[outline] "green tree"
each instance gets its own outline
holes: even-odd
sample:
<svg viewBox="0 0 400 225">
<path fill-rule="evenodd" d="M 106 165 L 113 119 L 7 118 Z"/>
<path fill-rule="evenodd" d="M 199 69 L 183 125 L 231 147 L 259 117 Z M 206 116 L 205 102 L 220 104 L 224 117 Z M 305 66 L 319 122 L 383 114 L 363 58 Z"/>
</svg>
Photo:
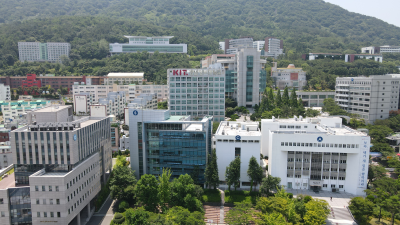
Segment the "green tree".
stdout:
<svg viewBox="0 0 400 225">
<path fill-rule="evenodd" d="M 362 197 L 353 197 L 350 202 L 349 207 L 353 215 L 357 221 L 361 224 L 367 224 L 368 220 L 369 222 L 369 217 L 372 216 L 374 204 L 370 201 Z"/>
<path fill-rule="evenodd" d="M 247 174 L 250 180 L 250 191 L 252 191 L 253 183 L 256 187 L 257 183 L 258 183 L 262 181 L 263 176 L 263 172 L 262 167 L 258 164 L 257 160 L 253 155 L 250 159 L 249 164 L 248 171 L 247 169 Z"/>
<path fill-rule="evenodd" d="M 162 101 L 164 102 L 158 102 L 157 104 L 157 108 L 160 109 L 168 109 L 168 102 L 166 101 Z"/>
<path fill-rule="evenodd" d="M 276 96 L 276 101 L 275 99 L 276 105 L 279 109 L 282 105 L 282 97 L 280 91 L 280 89 L 278 89 Z"/>
<path fill-rule="evenodd" d="M 377 179 L 381 179 L 386 176 L 387 171 L 386 170 L 383 166 L 375 165 L 369 165 L 368 175 L 368 179 L 370 183 L 371 182 Z"/>
<path fill-rule="evenodd" d="M 305 116 L 310 117 L 315 117 L 319 115 L 321 113 L 317 110 L 311 109 L 312 108 L 307 108 L 305 112 Z"/>
<path fill-rule="evenodd" d="M 259 219 L 256 220 L 256 224 L 263 225 L 287 225 L 287 221 L 286 221 L 284 216 L 280 213 L 275 212 L 269 213 L 258 213 L 256 212 L 255 214 Z"/>
<path fill-rule="evenodd" d="M 203 214 L 200 212 L 192 212 L 192 213 L 187 209 L 180 206 L 176 206 L 167 211 L 166 220 L 171 222 L 174 224 L 188 224 L 201 225 L 205 225 L 204 218 Z"/>
<path fill-rule="evenodd" d="M 383 157 L 391 156 L 394 155 L 394 149 L 387 143 L 374 142 L 374 143 L 370 150 L 372 152 L 378 152 L 382 153 Z"/>
<path fill-rule="evenodd" d="M 158 184 L 157 180 L 154 175 L 146 174 L 141 176 L 141 179 L 137 182 L 136 189 L 136 196 L 139 202 L 139 203 L 143 204 L 145 209 L 148 211 L 152 212 L 156 212 L 157 208 L 158 204 L 159 206 L 160 201 L 158 193 L 158 188 L 159 182 Z"/>
<path fill-rule="evenodd" d="M 325 98 L 323 102 L 324 106 L 322 107 L 322 111 L 327 112 L 331 115 L 348 115 L 348 113 L 344 110 L 343 110 L 335 103 L 334 99 L 328 98 L 326 100 Z"/>
<path fill-rule="evenodd" d="M 240 181 L 240 166 L 241 162 L 240 157 L 236 157 L 229 165 L 230 166 L 226 167 L 225 177 L 230 192 L 231 185 L 233 185 L 236 192 L 236 188 L 239 187 Z"/>
<path fill-rule="evenodd" d="M 189 174 L 193 180 L 194 182 L 194 184 L 199 185 L 200 185 L 199 180 L 200 176 L 200 172 L 201 172 L 199 167 L 198 165 L 194 165 L 193 167 L 193 171 Z"/>
<path fill-rule="evenodd" d="M 329 204 L 324 200 L 317 199 L 313 199 L 305 204 L 306 212 L 305 216 L 304 217 L 304 224 L 307 225 L 320 225 L 325 224 L 327 218 L 330 213 Z"/>
<path fill-rule="evenodd" d="M 286 106 L 290 106 L 290 102 L 288 90 L 288 87 L 286 86 L 283 92 L 282 99 L 282 104 Z"/>
<path fill-rule="evenodd" d="M 174 179 L 171 183 L 171 199 L 170 206 L 181 206 L 186 208 L 190 211 L 196 211 L 203 212 L 202 204 L 200 200 L 203 192 L 200 186 L 195 185 L 193 179 L 188 174 L 180 175 L 178 179 Z"/>
<path fill-rule="evenodd" d="M 217 150 L 213 149 L 211 154 L 209 154 L 208 158 L 208 162 L 206 166 L 205 173 L 206 184 L 210 189 L 213 185 L 214 190 L 215 189 L 219 186 L 219 179 L 217 161 L 216 151 Z"/>
<path fill-rule="evenodd" d="M 271 88 L 269 88 L 268 95 L 269 103 L 273 106 L 275 102 L 274 103 L 275 97 L 274 99 L 273 89 Z"/>
<path fill-rule="evenodd" d="M 220 122 L 213 122 L 213 132 L 212 130 L 213 134 L 215 134 L 220 124 Z"/>
<path fill-rule="evenodd" d="M 267 195 L 269 194 L 271 190 L 276 190 L 278 186 L 281 181 L 282 180 L 278 177 L 274 177 L 270 175 L 266 176 L 268 177 L 263 178 L 261 184 L 260 188 L 260 192 Z"/>
<path fill-rule="evenodd" d="M 114 170 L 117 167 L 126 167 L 128 164 L 126 158 L 126 156 L 120 155 L 117 156 L 116 164 L 114 166 Z"/>
<path fill-rule="evenodd" d="M 295 88 L 292 88 L 292 91 L 290 97 L 290 102 L 289 102 L 291 107 L 297 108 L 298 106 L 298 102 L 296 93 Z"/>
<path fill-rule="evenodd" d="M 384 125 L 369 125 L 368 124 L 367 129 L 369 129 L 369 134 L 371 138 L 371 142 L 374 143 L 386 143 L 387 141 L 386 137 L 393 133 L 393 130 L 388 127 Z"/>
<path fill-rule="evenodd" d="M 126 209 L 125 216 L 127 224 L 134 225 L 143 225 L 148 224 L 149 212 L 145 211 L 146 210 L 142 207 L 141 207 L 134 209 L 131 208 L 127 210 Z"/>
<path fill-rule="evenodd" d="M 163 171 L 161 176 L 159 176 L 158 180 L 159 184 L 158 189 L 158 197 L 161 207 L 162 212 L 166 212 L 168 208 L 168 205 L 171 199 L 171 189 L 170 184 L 171 170 L 169 169 L 164 169 L 163 167 Z"/>
<path fill-rule="evenodd" d="M 253 219 L 254 211 L 252 208 L 252 204 L 249 202 L 235 202 L 235 207 L 228 211 L 227 215 L 225 216 L 225 220 L 228 224 L 233 225 L 243 225 L 250 224 L 250 223 L 255 220 Z"/>
<path fill-rule="evenodd" d="M 132 171 L 129 167 L 125 166 L 119 166 L 115 168 L 114 168 L 112 176 L 110 179 L 110 187 L 111 195 L 114 199 L 125 200 L 129 202 L 133 201 L 132 196 L 133 198 L 133 187 L 136 183 L 136 179 L 134 175 L 134 171 Z"/>
</svg>

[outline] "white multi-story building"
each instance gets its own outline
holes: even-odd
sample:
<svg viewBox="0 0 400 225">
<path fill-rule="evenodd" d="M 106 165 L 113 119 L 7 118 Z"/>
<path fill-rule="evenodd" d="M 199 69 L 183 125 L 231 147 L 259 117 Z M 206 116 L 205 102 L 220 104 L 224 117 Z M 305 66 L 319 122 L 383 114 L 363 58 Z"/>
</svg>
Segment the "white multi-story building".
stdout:
<svg viewBox="0 0 400 225">
<path fill-rule="evenodd" d="M 213 116 L 214 121 L 223 121 L 225 113 L 225 74 L 223 69 L 168 69 L 167 76 L 169 89 L 168 106 L 172 116 L 189 115 L 194 118 L 209 115 Z"/>
<path fill-rule="evenodd" d="M 125 114 L 123 115 L 125 116 L 124 119 L 128 125 L 129 121 L 129 108 L 146 109 L 154 109 L 154 110 L 158 108 L 157 94 L 153 93 L 154 94 L 142 94 L 137 97 L 132 101 L 127 106 L 124 110 Z"/>
<path fill-rule="evenodd" d="M 216 143 L 216 153 L 217 157 L 218 173 L 221 187 L 227 188 L 228 186 L 226 183 L 225 174 L 226 168 L 236 157 L 240 157 L 241 162 L 240 169 L 240 188 L 250 188 L 250 181 L 247 174 L 250 158 L 254 156 L 260 165 L 261 132 L 258 128 L 259 122 L 243 122 L 243 123 L 228 121 L 222 121 L 220 124 L 212 140 Z"/>
<path fill-rule="evenodd" d="M 350 113 L 357 114 L 368 123 L 374 123 L 375 120 L 380 119 L 385 119 L 389 117 L 389 112 L 392 110 L 398 110 L 399 104 L 399 94 L 400 78 L 395 75 L 373 75 L 375 76 L 363 77 L 340 77 L 336 78 L 335 97 L 335 102 L 343 109 Z"/>
<path fill-rule="evenodd" d="M 266 73 L 265 68 L 266 60 L 261 59 L 261 52 L 253 48 L 243 48 L 234 55 L 213 55 L 204 59 L 201 63 L 203 68 L 214 68 L 225 69 L 225 93 L 226 97 L 232 98 L 238 102 L 238 106 L 253 106 L 260 103 L 261 99 L 261 94 L 264 90 L 266 86 Z"/>
<path fill-rule="evenodd" d="M 157 51 L 160 53 L 187 53 L 187 44 L 169 44 L 170 40 L 174 36 L 158 36 L 154 37 L 138 36 L 123 36 L 129 39 L 129 43 L 119 43 L 109 44 L 110 48 L 110 52 L 113 56 L 114 54 L 127 53 L 145 52 L 153 53 Z"/>
<path fill-rule="evenodd" d="M 19 59 L 21 62 L 28 61 L 40 61 L 57 62 L 61 62 L 61 56 L 69 57 L 69 54 L 72 46 L 68 43 L 63 43 L 51 42 L 47 43 L 31 42 L 18 42 Z"/>
<path fill-rule="evenodd" d="M 13 157 L 12 159 L 13 154 L 11 150 L 10 140 L 5 142 L 1 142 L 0 145 L 0 171 L 9 166 L 13 164 Z"/>
<path fill-rule="evenodd" d="M 393 46 L 386 45 L 382 46 L 375 46 L 365 47 L 361 48 L 362 53 L 372 54 L 389 53 L 400 53 L 400 46 Z"/>
<path fill-rule="evenodd" d="M 135 83 L 140 85 L 143 84 L 144 78 L 144 73 L 142 72 L 140 73 L 109 73 L 104 79 L 104 84 L 106 85 L 119 84 L 124 85 L 133 84 Z"/>
<path fill-rule="evenodd" d="M 130 143 L 129 142 L 130 138 L 125 135 L 124 135 L 120 138 L 119 142 L 120 140 L 119 150 L 129 150 Z"/>
<path fill-rule="evenodd" d="M 82 115 L 82 114 L 86 115 L 90 113 L 90 104 L 91 106 L 94 102 L 93 100 L 94 96 L 93 94 L 86 92 L 83 93 L 75 94 L 74 93 L 73 98 L 74 112 L 78 115 Z"/>
<path fill-rule="evenodd" d="M 99 98 L 106 98 L 109 92 L 118 92 L 122 91 L 125 92 L 125 96 L 128 102 L 132 102 L 134 99 L 142 94 L 146 94 L 155 93 L 157 94 L 157 101 L 166 101 L 168 97 L 168 85 L 137 85 L 133 84 L 127 85 L 119 85 L 115 84 L 109 85 L 81 85 L 77 84 L 73 86 L 73 94 L 88 93 L 93 94 L 93 102 L 98 103 Z"/>
<path fill-rule="evenodd" d="M 0 83 L 0 101 L 10 101 L 11 99 L 11 94 L 10 87 L 9 85 L 5 85 L 2 83 Z"/>
<path fill-rule="evenodd" d="M 335 91 L 296 91 L 296 94 L 299 100 L 301 98 L 305 107 L 323 107 L 324 105 L 323 103 L 325 99 L 329 98 L 334 99 L 335 97 Z M 283 92 L 280 93 L 283 94 Z"/>
<path fill-rule="evenodd" d="M 253 41 L 253 48 L 257 49 L 258 50 L 262 50 L 264 49 L 265 41 Z"/>
<path fill-rule="evenodd" d="M 282 90 L 286 88 L 286 87 L 290 88 L 294 88 L 297 90 L 303 90 L 303 88 L 306 84 L 307 83 L 306 76 L 306 72 L 301 69 L 303 68 L 297 68 L 292 64 L 291 64 L 286 68 L 277 68 L 277 64 L 278 63 L 274 62 L 274 66 L 271 69 L 271 76 L 274 82 L 275 87 L 276 87 Z"/>
<path fill-rule="evenodd" d="M 126 106 L 126 101 L 125 94 L 122 90 L 122 92 L 109 92 L 107 98 L 100 98 L 99 101 L 98 105 L 106 105 L 107 116 L 108 115 L 122 116 L 124 113 L 124 109 Z"/>
<path fill-rule="evenodd" d="M 264 56 L 269 57 L 277 58 L 278 56 L 283 54 L 283 42 L 282 40 L 271 37 L 267 37 L 266 39 L 265 37 L 265 44 L 264 49 L 265 51 Z"/>
<path fill-rule="evenodd" d="M 5 122 L 12 122 L 13 120 L 17 120 L 21 118 L 24 114 L 50 105 L 52 104 L 51 101 L 42 100 L 32 101 L 25 101 L 21 100 L 19 101 L 0 101 L 1 111 L 3 114 L 3 118 Z"/>
<path fill-rule="evenodd" d="M 364 191 L 367 186 L 370 141 L 370 137 L 363 133 L 344 126 L 340 117 L 296 118 L 289 119 L 263 119 L 261 122 L 261 131 L 262 135 L 261 144 L 261 151 L 264 156 L 268 156 L 268 173 L 273 176 L 281 178 L 281 185 L 285 185 L 288 189 L 303 189 L 346 192 L 356 195 L 365 195 Z"/>
<path fill-rule="evenodd" d="M 3 218 L 0 224 L 26 224 L 38 225 L 51 223 L 60 224 L 79 224 L 83 221 L 87 221 L 94 213 L 93 200 L 99 192 L 102 186 L 106 181 L 106 172 L 111 170 L 112 166 L 110 134 L 110 119 L 106 117 L 86 117 L 73 121 L 72 106 L 51 106 L 27 114 L 28 125 L 19 128 L 11 132 L 11 147 L 13 154 L 15 172 L 1 182 L 0 198 L 5 204 L 0 206 Z"/>
</svg>

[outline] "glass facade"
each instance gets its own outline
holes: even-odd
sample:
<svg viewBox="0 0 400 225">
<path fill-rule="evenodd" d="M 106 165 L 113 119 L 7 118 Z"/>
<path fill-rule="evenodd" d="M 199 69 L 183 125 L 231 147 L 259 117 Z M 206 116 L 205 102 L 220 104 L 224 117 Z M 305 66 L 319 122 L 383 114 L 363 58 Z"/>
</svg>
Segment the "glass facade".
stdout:
<svg viewBox="0 0 400 225">
<path fill-rule="evenodd" d="M 247 64 L 246 81 L 246 102 L 251 102 L 253 99 L 253 89 L 252 91 L 253 85 L 253 56 L 247 56 Z"/>
<path fill-rule="evenodd" d="M 143 130 L 142 122 L 138 122 L 137 126 L 138 132 L 138 141 L 139 159 L 139 176 L 142 176 L 144 174 L 143 165 L 143 132 L 142 134 Z"/>
<path fill-rule="evenodd" d="M 259 92 L 264 92 L 264 91 L 266 87 L 266 83 L 267 79 L 266 70 L 262 69 L 260 72 L 259 83 Z"/>
<path fill-rule="evenodd" d="M 161 46 L 152 45 L 148 46 L 144 45 L 125 45 L 123 46 L 122 47 L 122 51 L 125 52 L 141 52 L 145 51 L 149 52 L 153 52 L 157 51 L 162 52 L 173 53 L 177 52 L 178 53 L 183 53 L 183 46 L 173 46 L 169 45 Z"/>
<path fill-rule="evenodd" d="M 207 144 L 207 131 L 190 131 L 178 130 L 183 124 L 164 124 L 168 126 L 160 126 L 154 123 L 146 123 L 145 127 L 146 149 L 145 149 L 147 161 L 147 173 L 157 176 L 161 174 L 163 168 L 170 168 L 172 173 L 171 179 L 176 178 L 183 174 L 191 174 L 196 166 L 200 169 L 199 183 L 204 183 L 204 172 L 206 164 Z M 170 127 L 176 127 L 176 130 L 169 130 Z"/>
<path fill-rule="evenodd" d="M 233 93 L 235 88 L 235 84 L 238 84 L 235 82 L 236 72 L 233 70 L 226 70 L 225 73 L 225 81 L 226 79 L 225 86 L 225 92 L 228 93 Z"/>
<path fill-rule="evenodd" d="M 32 224 L 31 204 L 30 193 L 30 187 L 25 187 L 21 188 L 9 188 L 8 191 L 9 196 L 10 200 L 10 208 L 11 224 L 25 225 Z"/>
</svg>

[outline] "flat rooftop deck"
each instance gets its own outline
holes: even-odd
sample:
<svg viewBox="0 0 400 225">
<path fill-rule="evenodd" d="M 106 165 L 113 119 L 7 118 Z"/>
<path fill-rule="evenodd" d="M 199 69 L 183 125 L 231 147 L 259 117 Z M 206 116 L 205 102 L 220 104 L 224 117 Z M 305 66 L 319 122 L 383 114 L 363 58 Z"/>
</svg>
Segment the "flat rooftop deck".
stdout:
<svg viewBox="0 0 400 225">
<path fill-rule="evenodd" d="M 7 175 L 9 176 L 5 178 L 0 181 L 0 189 L 6 189 L 12 187 L 16 187 L 15 184 L 15 174 L 13 173 L 9 175 Z"/>
</svg>

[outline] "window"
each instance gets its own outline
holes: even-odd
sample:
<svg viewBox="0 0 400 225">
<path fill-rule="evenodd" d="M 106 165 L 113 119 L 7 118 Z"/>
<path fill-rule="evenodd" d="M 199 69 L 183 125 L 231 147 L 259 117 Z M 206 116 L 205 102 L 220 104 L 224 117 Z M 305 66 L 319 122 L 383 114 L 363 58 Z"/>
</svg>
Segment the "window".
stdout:
<svg viewBox="0 0 400 225">
<path fill-rule="evenodd" d="M 344 185 L 339 185 L 339 188 L 344 188 Z"/>
<path fill-rule="evenodd" d="M 50 212 L 50 217 L 54 217 L 54 212 Z"/>
<path fill-rule="evenodd" d="M 57 217 L 61 217 L 61 213 L 59 212 L 57 212 Z"/>
<path fill-rule="evenodd" d="M 46 205 L 46 199 L 43 199 L 43 205 Z"/>
<path fill-rule="evenodd" d="M 39 199 L 36 199 L 36 204 L 39 205 L 40 203 Z"/>
<path fill-rule="evenodd" d="M 42 186 L 42 191 L 45 191 L 45 186 Z"/>
<path fill-rule="evenodd" d="M 3 198 L 0 198 L 0 204 L 4 204 L 4 202 Z"/>
<path fill-rule="evenodd" d="M 5 217 L 5 212 L 3 211 L 1 211 L 1 217 Z"/>
<path fill-rule="evenodd" d="M 241 153 L 241 148 L 235 148 L 235 157 L 240 157 Z"/>
<path fill-rule="evenodd" d="M 323 187 L 327 187 L 327 184 L 323 184 Z"/>
<path fill-rule="evenodd" d="M 50 199 L 49 203 L 50 201 L 50 205 L 53 205 L 53 199 Z"/>
<path fill-rule="evenodd" d="M 59 205 L 60 203 L 60 199 L 56 199 L 56 204 Z"/>
<path fill-rule="evenodd" d="M 52 186 L 49 186 L 49 190 L 51 193 L 52 189 Z"/>
<path fill-rule="evenodd" d="M 35 186 L 35 191 L 39 191 L 39 187 L 37 186 Z"/>
<path fill-rule="evenodd" d="M 47 217 L 47 212 L 45 212 L 43 213 L 44 217 Z"/>
<path fill-rule="evenodd" d="M 335 184 L 333 184 L 332 183 L 331 188 L 335 188 Z"/>
<path fill-rule="evenodd" d="M 59 186 L 55 186 L 55 189 L 58 193 L 59 189 Z"/>
</svg>

